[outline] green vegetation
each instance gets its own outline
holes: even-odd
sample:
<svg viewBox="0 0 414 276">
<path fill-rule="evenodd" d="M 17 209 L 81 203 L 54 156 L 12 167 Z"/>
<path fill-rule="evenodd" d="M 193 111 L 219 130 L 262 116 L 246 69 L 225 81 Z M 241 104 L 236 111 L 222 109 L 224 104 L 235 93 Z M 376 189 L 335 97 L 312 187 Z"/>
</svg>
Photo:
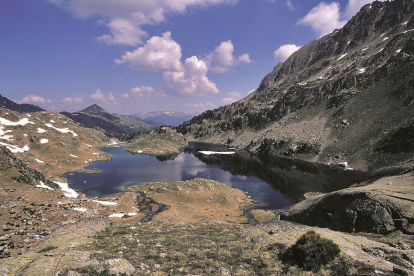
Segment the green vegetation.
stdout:
<svg viewBox="0 0 414 276">
<path fill-rule="evenodd" d="M 322 237 L 314 231 L 310 230 L 304 234 L 299 238 L 295 244 L 290 247 L 280 255 L 281 260 L 285 263 L 298 266 L 306 270 L 313 271 L 318 271 L 322 265 L 325 265 L 332 261 L 339 255 L 340 251 L 339 246 L 331 240 Z"/>
<path fill-rule="evenodd" d="M 79 249 L 95 252 L 90 256 L 100 261 L 116 258 L 125 258 L 137 269 L 137 273 L 150 273 L 154 275 L 218 275 L 220 271 L 227 270 L 233 275 L 297 275 L 301 276 L 322 275 L 334 275 L 339 276 L 358 275 L 361 270 L 372 272 L 370 267 L 364 267 L 347 257 L 343 256 L 336 258 L 339 254 L 339 247 L 331 241 L 323 238 L 311 231 L 303 235 L 295 245 L 286 249 L 286 245 L 278 243 L 269 245 L 251 242 L 241 238 L 241 233 L 251 226 L 250 225 L 206 222 L 169 224 L 152 222 L 143 224 L 142 223 L 113 225 L 95 234 L 93 243 L 85 245 Z M 81 270 L 88 275 L 98 275 L 94 266 L 90 266 Z M 305 258 L 300 263 L 297 251 Z"/>
<path fill-rule="evenodd" d="M 220 268 L 225 268 L 240 274 L 253 275 L 270 275 L 280 270 L 282 265 L 277 259 L 278 250 L 271 247 L 253 243 L 241 239 L 240 234 L 250 226 L 238 224 L 228 224 L 204 223 L 186 224 L 182 223 L 174 224 L 150 223 L 142 224 L 112 226 L 95 235 L 96 241 L 86 249 L 91 250 L 97 250 L 101 253 L 94 253 L 92 257 L 96 258 L 100 261 L 113 258 L 124 258 L 128 260 L 136 267 L 142 267 L 144 263 L 151 272 L 155 272 L 159 275 L 182 275 L 191 274 L 216 275 Z"/>
</svg>

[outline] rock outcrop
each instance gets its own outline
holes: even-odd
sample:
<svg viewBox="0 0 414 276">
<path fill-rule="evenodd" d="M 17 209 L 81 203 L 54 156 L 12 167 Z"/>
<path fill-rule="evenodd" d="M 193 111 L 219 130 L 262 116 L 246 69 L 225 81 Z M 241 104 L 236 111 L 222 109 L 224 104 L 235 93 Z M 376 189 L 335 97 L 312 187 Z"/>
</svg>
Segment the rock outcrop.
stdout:
<svg viewBox="0 0 414 276">
<path fill-rule="evenodd" d="M 402 271 L 408 275 L 412 275 L 412 269 L 414 262 L 414 251 L 409 248 L 403 249 L 394 247 L 381 243 L 373 241 L 361 236 L 353 235 L 316 227 L 312 227 L 275 219 L 255 226 L 248 229 L 242 234 L 242 238 L 256 243 L 272 245 L 277 244 L 284 244 L 288 246 L 293 245 L 300 236 L 310 230 L 313 230 L 325 238 L 333 240 L 340 247 L 341 251 L 353 259 L 386 271 L 391 271 L 398 270 Z M 380 274 L 362 274 L 365 275 L 382 275 Z"/>
<path fill-rule="evenodd" d="M 79 221 L 75 223 L 66 225 L 59 228 L 52 233 L 44 240 L 32 251 L 19 256 L 0 260 L 0 275 L 25 275 L 29 276 L 46 275 L 62 275 L 63 271 L 89 265 L 91 262 L 90 256 L 91 252 L 78 250 L 75 248 L 92 241 L 92 237 L 96 231 L 100 231 L 109 226 L 108 220 L 100 218 L 91 218 Z"/>
<path fill-rule="evenodd" d="M 313 226 L 324 227 L 343 232 L 365 232 L 383 234 L 387 234 L 399 230 L 407 234 L 414 234 L 414 173 L 407 173 L 402 175 L 382 178 L 366 186 L 350 188 L 310 198 L 303 201 L 295 205 L 280 214 L 281 219 L 308 225 Z"/>
</svg>

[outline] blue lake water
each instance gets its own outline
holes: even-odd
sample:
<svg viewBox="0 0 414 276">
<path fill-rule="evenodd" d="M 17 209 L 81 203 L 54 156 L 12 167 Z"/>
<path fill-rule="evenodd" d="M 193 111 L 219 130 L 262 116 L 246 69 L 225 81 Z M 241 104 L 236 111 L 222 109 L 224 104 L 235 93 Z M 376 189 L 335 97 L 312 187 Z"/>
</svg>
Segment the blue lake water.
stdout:
<svg viewBox="0 0 414 276">
<path fill-rule="evenodd" d="M 81 172 L 75 172 L 62 175 L 69 180 L 69 186 L 91 197 L 103 197 L 119 192 L 117 187 L 135 185 L 146 182 L 163 182 L 184 181 L 196 178 L 203 178 L 215 180 L 223 183 L 230 187 L 241 189 L 261 204 L 260 208 L 270 210 L 283 210 L 303 199 L 303 193 L 308 192 L 325 192 L 347 187 L 355 181 L 352 177 L 358 179 L 359 175 L 350 177 L 351 173 L 336 169 L 332 170 L 315 164 L 303 162 L 296 163 L 289 160 L 284 160 L 265 166 L 261 161 L 245 152 L 241 152 L 231 155 L 205 155 L 198 152 L 202 150 L 227 151 L 227 147 L 200 143 L 191 143 L 187 149 L 172 160 L 161 161 L 154 157 L 146 155 L 133 155 L 125 151 L 125 147 L 114 147 L 102 149 L 112 155 L 114 159 L 103 162 L 94 162 L 85 168 L 89 169 L 96 168 L 103 172 L 96 174 L 92 174 Z"/>
</svg>

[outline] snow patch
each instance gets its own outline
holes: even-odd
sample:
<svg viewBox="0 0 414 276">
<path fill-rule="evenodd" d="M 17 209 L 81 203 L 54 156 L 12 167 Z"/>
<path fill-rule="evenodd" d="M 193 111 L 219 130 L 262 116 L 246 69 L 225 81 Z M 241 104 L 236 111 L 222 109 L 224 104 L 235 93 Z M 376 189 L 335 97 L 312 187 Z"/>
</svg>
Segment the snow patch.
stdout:
<svg viewBox="0 0 414 276">
<path fill-rule="evenodd" d="M 390 38 L 388 37 L 386 37 L 382 40 L 384 41 Z"/>
<path fill-rule="evenodd" d="M 72 154 L 70 154 L 71 157 L 77 158 L 79 157 Z"/>
<path fill-rule="evenodd" d="M 85 208 L 80 208 L 76 207 L 72 209 L 78 211 L 82 212 L 86 212 L 88 210 Z"/>
<path fill-rule="evenodd" d="M 110 217 L 108 218 L 116 218 L 114 217 L 120 218 L 124 217 L 124 214 L 122 213 L 116 213 L 108 216 Z"/>
<path fill-rule="evenodd" d="M 74 136 L 79 136 L 74 132 L 72 131 L 67 128 L 57 128 L 50 124 L 45 124 L 45 125 L 58 131 L 63 133 L 67 133 L 71 132 L 73 135 Z"/>
<path fill-rule="evenodd" d="M 17 122 L 12 122 L 6 119 L 0 117 L 0 124 L 10 126 L 16 126 L 20 125 L 24 126 L 29 123 L 31 124 L 35 124 L 34 123 L 29 121 L 28 118 L 24 118 L 20 120 Z"/>
<path fill-rule="evenodd" d="M 36 187 L 48 189 L 53 190 L 53 188 L 49 187 L 46 185 L 41 181 L 40 180 L 40 185 L 36 185 Z"/>
<path fill-rule="evenodd" d="M 48 143 L 48 139 L 41 139 L 40 142 L 42 144 Z"/>
<path fill-rule="evenodd" d="M 414 29 L 409 29 L 411 30 L 407 30 L 402 33 L 406 34 L 407 32 L 414 31 Z"/>
<path fill-rule="evenodd" d="M 37 161 L 39 163 L 44 163 L 44 161 L 37 159 L 34 160 Z"/>
<path fill-rule="evenodd" d="M 64 195 L 67 197 L 73 198 L 77 198 L 78 197 L 78 193 L 74 190 L 70 188 L 69 187 L 68 183 L 65 183 L 54 181 L 60 188 L 64 193 L 65 191 Z"/>
<path fill-rule="evenodd" d="M 20 153 L 25 152 L 30 150 L 29 146 L 27 145 L 22 148 L 17 147 L 19 146 L 7 144 L 2 142 L 0 142 L 0 145 L 2 145 L 9 149 L 12 153 Z"/>
<path fill-rule="evenodd" d="M 396 53 L 400 53 L 402 49 L 398 49 L 396 52 Z"/>
<path fill-rule="evenodd" d="M 12 131 L 13 130 L 8 130 L 4 131 L 2 126 L 0 126 L 0 139 L 4 139 L 10 141 L 14 139 L 12 139 L 13 135 L 4 135 L 7 133 L 11 133 Z"/>
<path fill-rule="evenodd" d="M 359 68 L 359 73 L 364 73 L 366 70 L 366 68 L 361 68 L 360 70 Z"/>
<path fill-rule="evenodd" d="M 132 212 L 134 213 L 128 213 L 128 216 L 134 216 L 138 214 L 139 213 Z"/>
<path fill-rule="evenodd" d="M 41 128 L 38 128 L 37 131 L 39 133 L 44 133 L 47 131 Z"/>
<path fill-rule="evenodd" d="M 340 57 L 339 57 L 337 61 L 341 60 L 341 59 L 347 55 L 349 54 L 347 53 L 344 54 Z"/>
<path fill-rule="evenodd" d="M 206 155 L 217 154 L 223 154 L 225 155 L 228 154 L 226 155 L 231 154 L 235 154 L 235 152 L 223 152 L 207 151 L 198 151 L 201 153 Z"/>
<path fill-rule="evenodd" d="M 115 202 L 105 201 L 93 200 L 91 201 L 96 202 L 103 205 L 117 205 L 117 203 Z"/>
</svg>

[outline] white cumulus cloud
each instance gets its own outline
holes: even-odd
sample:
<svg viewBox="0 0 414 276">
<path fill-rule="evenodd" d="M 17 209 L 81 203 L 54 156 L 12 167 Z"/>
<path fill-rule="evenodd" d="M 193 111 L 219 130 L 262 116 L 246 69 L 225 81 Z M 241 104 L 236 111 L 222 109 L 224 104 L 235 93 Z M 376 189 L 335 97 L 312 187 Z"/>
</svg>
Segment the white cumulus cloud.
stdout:
<svg viewBox="0 0 414 276">
<path fill-rule="evenodd" d="M 339 3 L 335 2 L 328 4 L 322 2 L 317 6 L 312 9 L 305 17 L 298 21 L 298 24 L 309 26 L 314 30 L 321 36 L 325 35 L 331 32 L 335 29 L 339 29 L 345 25 L 347 21 L 341 19 L 340 8 Z"/>
<path fill-rule="evenodd" d="M 205 56 L 204 61 L 209 67 L 213 73 L 224 73 L 228 71 L 230 67 L 235 66 L 241 62 L 250 63 L 254 62 L 250 58 L 249 54 L 245 53 L 237 58 L 233 55 L 234 50 L 234 46 L 230 40 L 222 42 L 219 46 L 216 47 L 214 52 L 209 54 Z"/>
<path fill-rule="evenodd" d="M 132 88 L 128 94 L 123 94 L 121 97 L 125 99 L 132 100 L 136 100 L 134 101 L 140 100 L 145 98 L 149 98 L 151 95 L 158 94 L 152 87 L 148 86 L 140 86 L 142 87 L 138 87 Z"/>
<path fill-rule="evenodd" d="M 96 38 L 109 44 L 121 44 L 135 46 L 141 43 L 143 38 L 148 35 L 141 27 L 146 24 L 156 24 L 165 20 L 166 14 L 183 13 L 188 9 L 194 7 L 201 8 L 213 5 L 222 4 L 229 4 L 236 3 L 238 0 L 116 0 L 49 0 L 49 3 L 56 5 L 68 11 L 77 17 L 83 19 L 98 16 L 105 19 L 105 25 L 110 29 L 110 34 L 105 34 Z M 102 24 L 102 18 L 98 21 Z"/>
<path fill-rule="evenodd" d="M 52 104 L 52 101 L 49 99 L 47 99 L 47 100 L 39 96 L 33 95 L 28 95 L 21 100 L 19 101 L 15 101 L 18 103 L 36 104 Z"/>
<path fill-rule="evenodd" d="M 120 59 L 115 59 L 115 64 L 127 64 L 132 69 L 138 71 L 154 71 L 158 72 L 171 71 L 182 71 L 181 57 L 182 55 L 181 50 L 181 46 L 171 38 L 171 32 L 164 32 L 161 37 L 157 36 L 154 36 L 148 40 L 144 46 L 138 48 L 132 52 L 128 51 L 123 54 Z"/>
<path fill-rule="evenodd" d="M 96 38 L 98 41 L 102 41 L 112 45 L 119 44 L 127 45 L 131 46 L 135 46 L 143 43 L 142 38 L 147 36 L 147 33 L 141 29 L 139 25 L 133 23 L 133 21 L 120 18 L 115 18 L 104 23 L 110 30 L 111 34 L 105 34 L 101 36 Z"/>
<path fill-rule="evenodd" d="M 167 93 L 176 95 L 185 96 L 203 96 L 209 93 L 219 94 L 219 91 L 214 83 L 208 79 L 207 75 L 208 68 L 204 61 L 200 60 L 195 56 L 186 59 L 183 70 L 179 72 L 169 71 L 164 72 L 163 75 L 164 80 L 167 89 Z"/>
<path fill-rule="evenodd" d="M 102 94 L 102 93 L 100 89 L 97 89 L 94 94 L 91 95 L 90 98 L 95 101 L 102 103 L 116 103 L 115 99 L 112 93 L 110 92 L 106 95 Z"/>
<path fill-rule="evenodd" d="M 67 97 L 69 98 L 64 98 L 62 101 L 63 104 L 70 104 L 68 105 L 75 104 L 79 104 L 83 103 L 83 99 L 75 97 Z"/>
<path fill-rule="evenodd" d="M 276 61 L 284 62 L 288 57 L 301 48 L 301 46 L 298 46 L 294 44 L 287 44 L 279 47 L 274 53 L 274 57 Z"/>
</svg>

